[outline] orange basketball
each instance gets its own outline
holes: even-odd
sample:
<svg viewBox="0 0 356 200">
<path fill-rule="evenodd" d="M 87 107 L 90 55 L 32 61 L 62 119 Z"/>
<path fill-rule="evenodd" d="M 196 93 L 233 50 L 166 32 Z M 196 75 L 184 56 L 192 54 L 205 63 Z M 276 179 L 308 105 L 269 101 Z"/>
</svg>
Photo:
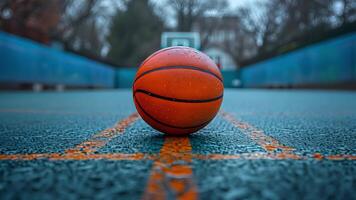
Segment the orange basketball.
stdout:
<svg viewBox="0 0 356 200">
<path fill-rule="evenodd" d="M 147 58 L 141 65 L 136 75 L 133 86 L 133 96 L 136 108 L 143 119 L 150 125 L 157 130 L 168 134 L 177 135 L 181 135 L 193 133 L 206 126 L 216 115 L 221 105 L 223 98 L 223 87 L 222 76 L 216 64 L 206 55 L 192 48 L 184 47 L 171 47 L 156 52 Z"/>
</svg>

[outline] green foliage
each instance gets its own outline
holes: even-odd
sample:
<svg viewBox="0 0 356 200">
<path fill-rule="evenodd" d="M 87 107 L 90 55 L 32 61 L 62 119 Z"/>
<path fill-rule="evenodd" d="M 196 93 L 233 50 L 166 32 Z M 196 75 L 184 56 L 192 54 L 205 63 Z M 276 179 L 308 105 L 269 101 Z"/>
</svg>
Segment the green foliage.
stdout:
<svg viewBox="0 0 356 200">
<path fill-rule="evenodd" d="M 149 2 L 148 0 L 131 0 L 126 3 L 126 9 L 123 11 L 117 11 L 116 15 L 113 17 L 108 38 L 108 41 L 111 47 L 107 57 L 117 64 L 133 67 L 137 66 L 150 54 L 159 49 L 160 43 L 160 36 L 163 29 L 163 22 L 154 12 L 153 6 Z"/>
</svg>

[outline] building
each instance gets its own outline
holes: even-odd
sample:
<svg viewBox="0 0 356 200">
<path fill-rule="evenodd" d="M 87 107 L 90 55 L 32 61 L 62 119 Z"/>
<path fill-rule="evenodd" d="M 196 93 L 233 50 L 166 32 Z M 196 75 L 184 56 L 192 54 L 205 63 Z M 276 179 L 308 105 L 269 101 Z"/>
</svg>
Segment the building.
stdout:
<svg viewBox="0 0 356 200">
<path fill-rule="evenodd" d="M 255 41 L 245 33 L 239 28 L 240 25 L 238 16 L 226 16 L 218 17 L 212 16 L 208 16 L 200 19 L 194 23 L 193 28 L 193 32 L 200 32 L 202 50 L 209 55 L 220 65 L 222 70 L 238 70 L 238 60 L 254 56 L 256 53 L 256 48 L 254 48 L 256 45 Z"/>
<path fill-rule="evenodd" d="M 205 52 L 209 57 L 213 59 L 218 66 L 222 71 L 228 71 L 237 70 L 238 68 L 233 59 L 231 55 L 227 53 L 220 48 L 211 47 L 204 50 L 204 54 Z"/>
</svg>

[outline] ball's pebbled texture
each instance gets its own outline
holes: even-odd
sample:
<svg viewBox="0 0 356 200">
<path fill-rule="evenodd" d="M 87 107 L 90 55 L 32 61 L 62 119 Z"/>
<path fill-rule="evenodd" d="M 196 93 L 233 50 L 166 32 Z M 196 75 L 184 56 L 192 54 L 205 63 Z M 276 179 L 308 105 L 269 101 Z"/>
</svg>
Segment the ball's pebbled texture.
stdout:
<svg viewBox="0 0 356 200">
<path fill-rule="evenodd" d="M 147 58 L 141 65 L 137 72 L 133 86 L 133 95 L 135 104 L 138 111 L 142 118 L 150 125 L 157 130 L 167 134 L 176 135 L 183 135 L 193 133 L 206 126 L 216 115 L 221 105 L 223 98 L 223 85 L 222 76 L 217 66 L 208 56 L 197 50 L 186 47 L 170 47 L 156 52 Z"/>
</svg>

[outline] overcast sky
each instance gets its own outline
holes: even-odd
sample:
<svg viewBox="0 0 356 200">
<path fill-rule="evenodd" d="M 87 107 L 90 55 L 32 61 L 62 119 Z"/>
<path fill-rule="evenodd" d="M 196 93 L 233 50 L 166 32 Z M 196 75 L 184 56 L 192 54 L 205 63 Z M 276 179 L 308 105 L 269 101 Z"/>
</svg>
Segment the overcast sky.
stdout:
<svg viewBox="0 0 356 200">
<path fill-rule="evenodd" d="M 234 10 L 238 7 L 250 7 L 256 5 L 256 3 L 261 2 L 268 1 L 266 0 L 227 0 L 229 4 L 229 10 Z M 120 1 L 104 0 L 102 3 L 108 7 L 112 8 L 114 10 L 109 10 L 109 12 L 113 12 L 115 11 L 115 7 L 120 6 Z M 150 0 L 156 4 L 160 5 L 164 5 L 167 1 L 168 0 Z M 116 2 L 117 4 L 118 5 L 113 6 L 113 2 Z M 208 1 L 210 0 L 205 0 Z"/>
<path fill-rule="evenodd" d="M 237 7 L 245 6 L 249 6 L 257 2 L 261 2 L 266 0 L 226 0 L 228 1 L 231 8 L 232 9 L 233 9 Z M 165 0 L 152 0 L 154 1 L 158 3 L 159 4 L 161 4 L 167 1 Z M 210 0 L 206 0 L 208 1 Z"/>
<path fill-rule="evenodd" d="M 229 8 L 228 9 L 229 11 L 233 11 L 237 9 L 239 7 L 256 7 L 256 3 L 267 1 L 265 0 L 227 0 L 229 4 Z M 166 9 L 162 9 L 164 10 L 158 10 L 158 12 L 160 12 L 164 13 L 163 15 L 167 17 L 165 19 L 168 26 L 174 27 L 176 24 L 175 20 L 172 15 L 168 15 Z M 150 0 L 153 2 L 157 5 L 165 5 L 167 1 L 168 0 Z M 256 8 L 255 12 L 258 12 L 258 9 Z M 208 1 L 210 0 L 205 0 Z M 168 12 L 169 14 L 169 11 Z"/>
<path fill-rule="evenodd" d="M 228 0 L 229 4 L 230 4 L 231 8 L 241 7 L 242 6 L 251 6 L 253 4 L 257 2 L 261 2 L 264 0 Z"/>
</svg>

